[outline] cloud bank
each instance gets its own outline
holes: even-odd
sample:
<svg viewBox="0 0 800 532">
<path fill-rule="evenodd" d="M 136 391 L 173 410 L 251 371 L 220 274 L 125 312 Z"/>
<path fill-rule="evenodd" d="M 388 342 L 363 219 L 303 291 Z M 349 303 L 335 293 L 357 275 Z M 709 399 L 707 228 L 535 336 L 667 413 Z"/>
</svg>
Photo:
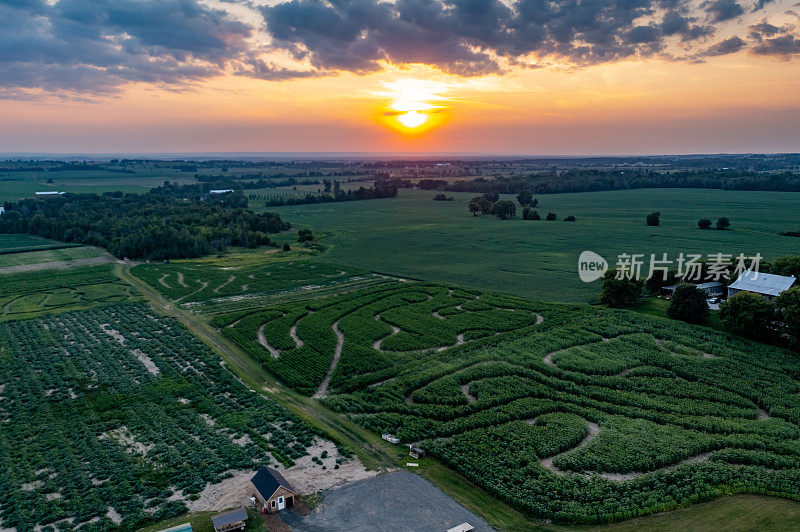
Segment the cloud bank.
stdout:
<svg viewBox="0 0 800 532">
<path fill-rule="evenodd" d="M 558 65 L 578 67 L 632 59 L 693 60 L 742 52 L 788 59 L 800 54 L 800 35 L 796 24 L 772 25 L 765 19 L 748 27 L 743 20 L 783 0 L 758 0 L 753 5 L 734 0 L 461 0 L 292 0 L 258 7 L 245 0 L 225 0 L 218 9 L 198 0 L 0 0 L 0 95 L 32 91 L 96 94 L 111 93 L 133 81 L 180 89 L 213 76 L 231 74 L 269 80 L 331 75 L 344 71 L 362 74 L 381 70 L 386 63 L 401 65 L 422 63 L 462 77 L 501 73 L 513 68 Z M 254 17 L 245 22 L 224 6 L 237 4 L 253 11 Z M 729 36 L 731 28 L 741 35 Z"/>
</svg>

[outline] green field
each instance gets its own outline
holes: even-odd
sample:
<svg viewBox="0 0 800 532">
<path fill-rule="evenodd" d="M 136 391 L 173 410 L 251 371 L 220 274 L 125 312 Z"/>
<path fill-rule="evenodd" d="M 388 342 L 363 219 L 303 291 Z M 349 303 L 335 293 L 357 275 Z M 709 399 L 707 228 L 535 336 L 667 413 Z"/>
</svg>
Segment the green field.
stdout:
<svg viewBox="0 0 800 532">
<path fill-rule="evenodd" d="M 142 304 L 113 306 L 0 324 L 0 520 L 2 527 L 33 531 L 35 525 L 51 525 L 60 530 L 129 530 L 185 512 L 184 502 L 190 501 L 210 483 L 220 482 L 232 470 L 253 470 L 264 464 L 292 465 L 294 459 L 304 456 L 318 434 L 275 402 L 252 392 L 220 364 L 219 357 L 176 321 L 154 313 L 152 308 Z"/>
<path fill-rule="evenodd" d="M 41 315 L 84 309 L 121 302 L 141 301 L 141 298 L 132 287 L 118 278 L 114 273 L 112 263 L 66 270 L 60 269 L 48 269 L 35 271 L 12 273 L 0 273 L 0 321 L 13 320 L 37 317 Z"/>
<path fill-rule="evenodd" d="M 71 244 L 50 240 L 33 235 L 23 234 L 0 234 L 0 256 L 0 260 L 5 259 L 1 255 L 8 254 L 13 254 L 37 250 L 44 250 L 54 248 L 63 248 L 76 246 L 76 244 Z"/>
<path fill-rule="evenodd" d="M 49 265 L 56 267 L 67 266 L 77 260 L 76 265 L 85 264 L 86 259 L 97 259 L 103 256 L 103 252 L 98 248 L 83 246 L 67 246 L 40 250 L 0 254 L 0 272 L 4 272 L 15 269 L 21 270 L 25 268 L 16 268 L 33 265 L 41 265 L 49 263 L 55 263 Z"/>
<path fill-rule="evenodd" d="M 606 258 L 612 267 L 620 253 L 667 253 L 674 261 L 679 253 L 760 253 L 767 259 L 800 252 L 800 239 L 781 236 L 778 232 L 800 228 L 799 194 L 795 193 L 747 192 L 695 189 L 652 189 L 538 196 L 541 216 L 554 211 L 560 220 L 572 214 L 577 222 L 522 221 L 519 210 L 516 219 L 505 222 L 489 216 L 471 217 L 466 207 L 471 194 L 454 194 L 456 202 L 433 202 L 434 192 L 404 189 L 393 199 L 270 208 L 296 227 L 311 227 L 329 249 L 324 259 L 338 264 L 440 282 L 546 300 L 596 302 L 600 283 L 583 284 L 577 276 L 577 258 L 583 250 L 593 250 Z M 699 218 L 717 219 L 723 215 L 732 219 L 732 231 L 703 231 L 696 228 Z M 661 211 L 661 227 L 646 227 L 644 219 L 651 211 Z"/>
<path fill-rule="evenodd" d="M 296 252 L 284 252 L 268 248 L 234 252 L 218 257 L 157 263 L 141 264 L 133 268 L 133 273 L 175 303 L 194 312 L 215 313 L 236 309 L 261 308 L 266 302 L 278 299 L 303 299 L 307 293 L 332 292 L 388 282 L 385 278 L 350 267 L 344 269 L 314 259 L 314 254 L 302 248 Z"/>
<path fill-rule="evenodd" d="M 486 490 L 537 517 L 572 523 L 604 522 L 627 519 L 733 493 L 761 493 L 800 499 L 800 384 L 800 362 L 793 354 L 701 328 L 630 312 L 539 302 L 420 283 L 405 283 L 296 304 L 279 305 L 243 315 L 217 316 L 211 323 L 281 379 L 306 394 L 321 398 L 328 405 L 378 434 L 389 432 L 418 444 Z"/>
</svg>

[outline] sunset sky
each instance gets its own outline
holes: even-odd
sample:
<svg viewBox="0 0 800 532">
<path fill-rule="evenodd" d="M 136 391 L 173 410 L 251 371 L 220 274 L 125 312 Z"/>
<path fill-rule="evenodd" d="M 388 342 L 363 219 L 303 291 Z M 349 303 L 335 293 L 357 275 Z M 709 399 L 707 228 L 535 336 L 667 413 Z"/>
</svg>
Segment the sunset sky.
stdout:
<svg viewBox="0 0 800 532">
<path fill-rule="evenodd" d="M 620 154 L 800 151 L 800 4 L 793 0 L 560 0 L 398 0 L 394 2 L 351 0 L 240 1 L 236 0 L 0 0 L 0 153 L 335 152 L 381 152 L 507 154 Z"/>
</svg>

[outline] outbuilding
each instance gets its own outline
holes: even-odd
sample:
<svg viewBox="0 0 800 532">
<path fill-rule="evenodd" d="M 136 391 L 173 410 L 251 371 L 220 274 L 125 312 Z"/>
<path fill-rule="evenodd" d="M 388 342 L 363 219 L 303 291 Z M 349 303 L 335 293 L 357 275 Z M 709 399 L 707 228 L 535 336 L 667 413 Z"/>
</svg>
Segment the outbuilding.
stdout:
<svg viewBox="0 0 800 532">
<path fill-rule="evenodd" d="M 750 270 L 745 270 L 734 283 L 728 287 L 728 298 L 740 292 L 748 292 L 758 294 L 769 300 L 775 299 L 778 295 L 792 287 L 796 280 L 794 276 L 783 276 L 752 271 Z"/>
<path fill-rule="evenodd" d="M 232 511 L 225 512 L 211 518 L 212 524 L 214 528 L 215 532 L 228 532 L 244 530 L 246 521 L 248 517 L 247 512 L 243 507 Z"/>
<path fill-rule="evenodd" d="M 285 478 L 275 469 L 267 466 L 262 466 L 256 474 L 251 480 L 254 490 L 253 494 L 256 501 L 257 508 L 264 513 L 273 513 L 283 509 L 292 507 L 294 505 L 295 491 Z"/>
</svg>

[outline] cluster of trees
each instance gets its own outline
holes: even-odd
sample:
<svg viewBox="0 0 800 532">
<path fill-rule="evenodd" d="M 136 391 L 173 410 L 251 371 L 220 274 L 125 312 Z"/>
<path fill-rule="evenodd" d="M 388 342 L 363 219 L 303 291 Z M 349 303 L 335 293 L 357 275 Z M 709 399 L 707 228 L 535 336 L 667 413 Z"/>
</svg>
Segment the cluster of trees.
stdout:
<svg viewBox="0 0 800 532">
<path fill-rule="evenodd" d="M 269 198 L 264 202 L 267 207 L 274 206 L 308 204 L 335 202 L 351 201 L 375 199 L 396 197 L 398 188 L 395 184 L 387 181 L 376 181 L 373 186 L 368 188 L 362 187 L 351 190 L 342 190 L 338 181 L 334 181 L 331 193 L 324 192 L 320 194 L 315 194 L 309 193 L 304 196 L 297 196 L 278 198 Z"/>
<path fill-rule="evenodd" d="M 501 219 L 508 219 L 516 216 L 516 206 L 512 201 L 504 200 L 500 200 L 500 195 L 495 192 L 488 192 L 472 198 L 468 204 L 469 210 L 475 217 L 478 213 L 494 215 Z M 522 190 L 517 194 L 516 199 L 519 204 L 523 209 L 522 214 L 524 220 L 537 220 L 541 219 L 537 212 L 531 209 L 538 206 L 538 202 L 528 190 Z M 441 194 L 437 196 L 445 196 Z"/>
<path fill-rule="evenodd" d="M 493 178 L 480 177 L 472 180 L 445 182 L 438 188 L 443 191 L 480 193 L 493 192 L 504 194 L 516 194 L 523 190 L 527 190 L 540 194 L 652 188 L 700 188 L 738 190 L 800 191 L 800 174 L 792 172 L 773 173 L 733 170 L 707 169 L 689 171 L 665 172 L 632 169 L 620 170 L 573 169 L 562 171 L 551 171 L 544 173 L 524 175 L 501 176 Z"/>
<path fill-rule="evenodd" d="M 649 226 L 659 226 L 660 224 L 660 212 L 653 212 L 649 214 L 648 214 L 646 218 L 646 225 Z"/>
<path fill-rule="evenodd" d="M 116 256 L 137 259 L 166 259 L 199 257 L 209 253 L 222 251 L 228 246 L 251 247 L 270 244 L 269 234 L 286 230 L 291 226 L 274 213 L 257 214 L 247 209 L 247 200 L 239 192 L 200 198 L 177 199 L 170 188 L 165 187 L 143 195 L 118 193 L 98 194 L 69 194 L 43 199 L 34 198 L 5 203 L 5 213 L 0 219 L 0 233 L 28 233 L 47 238 L 103 247 Z"/>
<path fill-rule="evenodd" d="M 795 286 L 783 292 L 773 300 L 768 300 L 761 295 L 745 292 L 739 292 L 720 305 L 720 320 L 726 329 L 737 334 L 767 343 L 787 344 L 794 349 L 800 350 L 800 286 Z"/>
<path fill-rule="evenodd" d="M 311 229 L 300 229 L 298 232 L 298 242 L 310 242 L 314 241 L 314 237 Z"/>
<path fill-rule="evenodd" d="M 447 196 L 446 194 L 440 193 L 441 194 L 436 194 L 433 199 L 435 201 L 454 201 L 454 197 L 452 196 Z"/>
<path fill-rule="evenodd" d="M 726 230 L 730 228 L 731 224 L 730 220 L 726 217 L 721 217 L 717 220 L 716 227 L 717 230 Z M 712 220 L 705 218 L 698 220 L 698 227 L 705 230 L 710 229 L 712 225 Z"/>
</svg>

